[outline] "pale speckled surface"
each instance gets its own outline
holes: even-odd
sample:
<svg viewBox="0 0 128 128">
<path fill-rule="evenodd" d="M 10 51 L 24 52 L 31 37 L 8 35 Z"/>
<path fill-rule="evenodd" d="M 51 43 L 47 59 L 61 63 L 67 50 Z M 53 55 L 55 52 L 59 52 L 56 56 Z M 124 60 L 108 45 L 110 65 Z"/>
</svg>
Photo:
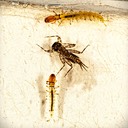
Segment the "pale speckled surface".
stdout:
<svg viewBox="0 0 128 128">
<path fill-rule="evenodd" d="M 1 20 L 0 25 L 1 35 L 1 68 L 0 101 L 0 128 L 45 128 L 49 127 L 60 128 L 121 128 L 127 128 L 128 116 L 127 107 L 128 109 L 128 101 L 127 103 L 128 95 L 128 62 L 127 64 L 128 56 L 127 48 L 128 46 L 128 16 L 124 12 L 119 15 L 115 12 L 103 14 L 111 19 L 107 24 L 107 28 L 101 23 L 88 22 L 84 21 L 74 22 L 71 24 L 66 24 L 62 26 L 58 26 L 57 24 L 46 24 L 42 21 L 46 15 L 53 14 L 47 10 L 47 11 L 42 8 L 37 8 L 29 6 L 25 8 L 1 5 Z M 59 114 L 59 122 L 46 122 L 45 118 L 47 109 L 45 99 L 46 92 L 45 91 L 46 82 L 51 73 L 56 73 L 62 65 L 56 53 L 50 55 L 42 51 L 36 44 L 38 44 L 44 47 L 48 48 L 50 44 L 56 40 L 55 38 L 50 40 L 44 37 L 50 35 L 59 35 L 62 39 L 63 42 L 76 43 L 76 49 L 81 50 L 88 44 L 91 44 L 82 55 L 79 55 L 82 61 L 89 67 L 88 72 L 81 70 L 78 65 L 74 65 L 74 68 L 66 78 L 63 77 L 69 67 L 67 65 L 65 68 L 57 77 L 57 84 L 60 85 L 59 102 L 59 109 L 54 111 Z M 44 15 L 41 21 L 37 22 L 38 13 Z M 44 103 L 42 106 L 42 99 Z"/>
</svg>

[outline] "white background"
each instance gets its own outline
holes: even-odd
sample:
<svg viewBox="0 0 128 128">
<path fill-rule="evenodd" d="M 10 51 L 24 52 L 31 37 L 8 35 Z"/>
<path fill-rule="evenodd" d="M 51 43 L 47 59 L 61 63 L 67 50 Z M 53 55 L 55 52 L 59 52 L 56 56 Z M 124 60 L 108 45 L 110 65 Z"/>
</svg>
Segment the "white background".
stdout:
<svg viewBox="0 0 128 128">
<path fill-rule="evenodd" d="M 0 37 L 1 53 L 1 73 L 0 96 L 0 128 L 42 128 L 53 127 L 58 128 L 62 127 L 69 128 L 111 128 L 127 128 L 128 116 L 127 107 L 128 109 L 128 101 L 127 103 L 128 95 L 128 62 L 127 64 L 128 54 L 127 50 L 128 46 L 128 19 L 127 10 L 110 7 L 103 5 L 102 7 L 91 5 L 86 7 L 96 10 L 105 8 L 102 12 L 104 18 L 110 20 L 105 22 L 107 26 L 100 22 L 94 22 L 79 20 L 78 22 L 74 21 L 70 24 L 68 21 L 67 24 L 58 26 L 58 24 L 48 24 L 44 23 L 44 18 L 54 13 L 40 6 L 26 6 L 13 4 L 1 3 L 1 19 L 0 26 L 1 33 Z M 58 109 L 55 110 L 55 115 L 57 112 L 59 121 L 53 122 L 46 122 L 45 116 L 47 116 L 47 107 L 45 100 L 46 90 L 46 82 L 51 72 L 56 74 L 63 64 L 60 61 L 57 53 L 49 54 L 41 50 L 36 44 L 38 44 L 47 49 L 56 41 L 56 38 L 49 39 L 44 37 L 58 34 L 62 39 L 63 42 L 74 43 L 77 45 L 74 49 L 81 51 L 86 45 L 91 44 L 82 55 L 78 55 L 85 64 L 89 67 L 87 72 L 80 69 L 79 65 L 74 65 L 72 71 L 65 78 L 64 75 L 69 68 L 67 65 L 57 77 L 57 82 L 56 84 L 60 86 Z M 42 17 L 38 19 L 40 15 Z"/>
</svg>

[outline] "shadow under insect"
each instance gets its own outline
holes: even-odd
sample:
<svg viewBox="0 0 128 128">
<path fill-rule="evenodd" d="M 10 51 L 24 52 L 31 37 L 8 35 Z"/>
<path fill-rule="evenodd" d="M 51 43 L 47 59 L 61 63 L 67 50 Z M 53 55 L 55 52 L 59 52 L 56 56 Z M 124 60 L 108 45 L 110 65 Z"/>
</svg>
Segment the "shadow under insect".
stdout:
<svg viewBox="0 0 128 128">
<path fill-rule="evenodd" d="M 46 97 L 44 88 L 42 86 L 43 76 L 41 75 L 39 75 L 36 81 L 37 83 L 38 90 L 41 103 L 40 107 L 41 113 L 41 117 L 44 118 L 45 106 L 45 98 L 46 100 L 45 96 Z"/>
<path fill-rule="evenodd" d="M 66 64 L 70 66 L 70 68 L 65 75 L 65 76 L 71 71 L 73 67 L 73 63 L 75 64 L 79 64 L 80 67 L 83 71 L 83 69 L 87 71 L 88 66 L 85 65 L 77 55 L 74 54 L 82 54 L 89 45 L 86 46 L 81 52 L 77 50 L 73 49 L 69 49 L 75 46 L 75 44 L 63 43 L 62 42 L 61 38 L 57 35 L 55 36 L 47 36 L 50 37 L 57 37 L 57 42 L 53 43 L 52 48 L 47 50 L 46 50 L 42 47 L 38 45 L 38 46 L 46 52 L 51 53 L 55 51 L 56 52 L 59 54 L 59 57 L 61 61 L 63 64 L 63 65 L 57 73 L 58 74 L 59 74 L 61 70 L 65 67 Z"/>
</svg>

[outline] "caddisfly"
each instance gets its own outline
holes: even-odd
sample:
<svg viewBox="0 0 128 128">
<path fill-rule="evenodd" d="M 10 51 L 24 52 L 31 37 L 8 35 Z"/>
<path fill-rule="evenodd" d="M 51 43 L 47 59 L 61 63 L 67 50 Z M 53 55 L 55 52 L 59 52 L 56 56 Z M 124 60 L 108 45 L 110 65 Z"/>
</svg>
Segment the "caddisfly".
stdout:
<svg viewBox="0 0 128 128">
<path fill-rule="evenodd" d="M 77 20 L 81 20 L 81 19 L 93 21 L 99 20 L 100 21 L 106 25 L 104 22 L 105 21 L 102 15 L 99 15 L 101 14 L 96 12 L 82 11 L 76 12 L 72 11 L 59 14 L 57 14 L 57 13 L 53 11 L 55 14 L 56 15 L 53 15 L 46 17 L 44 21 L 46 22 L 44 23 L 56 23 L 54 22 L 59 21 L 59 25 L 65 20 L 71 20 L 69 21 Z"/>
</svg>

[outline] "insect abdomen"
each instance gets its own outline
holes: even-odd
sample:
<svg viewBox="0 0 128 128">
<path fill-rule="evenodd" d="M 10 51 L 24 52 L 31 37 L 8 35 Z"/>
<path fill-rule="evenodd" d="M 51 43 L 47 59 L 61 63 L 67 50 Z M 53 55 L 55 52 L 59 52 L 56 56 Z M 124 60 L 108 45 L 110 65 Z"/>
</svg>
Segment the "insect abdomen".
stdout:
<svg viewBox="0 0 128 128">
<path fill-rule="evenodd" d="M 70 60 L 71 62 L 76 63 L 78 61 L 76 60 L 80 58 L 79 57 L 71 53 L 70 52 L 68 56 L 66 56 L 66 59 Z"/>
<path fill-rule="evenodd" d="M 53 110 L 53 104 L 54 100 L 53 102 L 54 99 L 53 94 L 53 90 L 51 90 L 51 113 Z"/>
</svg>

